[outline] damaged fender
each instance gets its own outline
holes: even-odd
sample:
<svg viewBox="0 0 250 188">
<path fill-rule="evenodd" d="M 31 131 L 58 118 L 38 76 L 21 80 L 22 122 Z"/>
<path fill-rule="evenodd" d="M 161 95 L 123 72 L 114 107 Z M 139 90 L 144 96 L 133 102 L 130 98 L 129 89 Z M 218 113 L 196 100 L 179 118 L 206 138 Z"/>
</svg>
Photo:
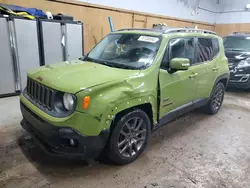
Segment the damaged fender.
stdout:
<svg viewBox="0 0 250 188">
<path fill-rule="evenodd" d="M 157 121 L 157 90 L 156 85 L 157 79 L 153 79 L 149 82 L 145 81 L 145 74 L 139 74 L 129 78 L 130 79 L 109 82 L 95 87 L 84 90 L 76 94 L 78 100 L 77 111 L 88 114 L 95 119 L 95 125 L 86 125 L 93 128 L 96 135 L 97 135 L 103 130 L 109 129 L 113 120 L 118 113 L 130 108 L 135 107 L 139 105 L 146 104 L 150 104 L 152 107 L 153 121 L 154 125 Z M 85 96 L 90 96 L 91 100 L 88 109 L 84 110 L 81 107 L 81 105 Z"/>
</svg>

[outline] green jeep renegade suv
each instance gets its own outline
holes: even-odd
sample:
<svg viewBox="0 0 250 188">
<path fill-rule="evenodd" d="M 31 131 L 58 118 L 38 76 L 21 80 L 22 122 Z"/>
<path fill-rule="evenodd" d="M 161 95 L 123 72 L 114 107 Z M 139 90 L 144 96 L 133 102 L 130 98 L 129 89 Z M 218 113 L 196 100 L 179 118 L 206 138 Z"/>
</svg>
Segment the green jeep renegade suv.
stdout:
<svg viewBox="0 0 250 188">
<path fill-rule="evenodd" d="M 129 29 L 119 30 L 108 35 L 93 48 L 86 56 L 75 61 L 43 66 L 28 73 L 27 86 L 20 97 L 23 117 L 21 124 L 47 152 L 58 155 L 86 158 L 96 158 L 102 153 L 106 153 L 111 160 L 118 164 L 127 164 L 138 158 L 146 147 L 151 131 L 187 112 L 199 107 L 209 114 L 214 114 L 218 112 L 223 102 L 224 92 L 228 82 L 229 76 L 228 62 L 224 52 L 223 40 L 214 33 L 209 31 L 183 28 L 165 30 Z"/>
</svg>

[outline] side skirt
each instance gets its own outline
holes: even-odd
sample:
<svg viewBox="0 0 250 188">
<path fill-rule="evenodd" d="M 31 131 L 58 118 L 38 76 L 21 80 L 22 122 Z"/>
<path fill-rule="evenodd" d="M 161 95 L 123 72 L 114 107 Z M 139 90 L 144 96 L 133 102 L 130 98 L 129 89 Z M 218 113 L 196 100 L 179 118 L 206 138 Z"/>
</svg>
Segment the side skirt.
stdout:
<svg viewBox="0 0 250 188">
<path fill-rule="evenodd" d="M 158 124 L 154 126 L 153 130 L 155 130 L 162 126 L 167 124 L 168 123 L 181 116 L 197 108 L 199 108 L 207 104 L 207 103 L 209 99 L 205 98 L 206 99 L 198 99 L 192 102 L 190 102 L 173 110 L 169 112 L 163 117 L 160 119 Z"/>
</svg>

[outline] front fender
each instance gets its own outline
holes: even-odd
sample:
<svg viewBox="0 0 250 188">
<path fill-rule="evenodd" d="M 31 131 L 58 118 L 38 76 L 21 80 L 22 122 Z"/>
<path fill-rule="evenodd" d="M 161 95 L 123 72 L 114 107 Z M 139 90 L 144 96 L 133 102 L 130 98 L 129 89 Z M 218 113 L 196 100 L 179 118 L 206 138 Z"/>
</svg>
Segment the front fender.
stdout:
<svg viewBox="0 0 250 188">
<path fill-rule="evenodd" d="M 114 116 L 119 113 L 125 110 L 130 109 L 134 107 L 146 104 L 150 104 L 152 108 L 153 119 L 153 123 L 156 124 L 157 122 L 157 100 L 155 96 L 153 95 L 144 95 L 146 96 L 142 96 L 128 100 L 116 105 L 116 106 L 112 108 L 111 113 L 110 111 L 111 117 L 111 118 L 113 118 L 108 120 L 113 120 Z"/>
<path fill-rule="evenodd" d="M 102 84 L 102 85 L 84 90 L 76 94 L 77 96 L 77 100 L 78 104 L 76 110 L 77 111 L 88 114 L 95 118 L 99 123 L 101 129 L 109 129 L 114 118 L 116 114 L 126 109 L 146 103 L 150 103 L 152 107 L 153 117 L 155 123 L 157 120 L 157 88 L 150 87 L 142 81 L 143 77 L 142 79 L 134 80 L 136 79 L 130 80 L 117 81 L 110 83 Z M 90 96 L 91 98 L 89 106 L 86 110 L 82 109 L 83 100 L 85 96 Z"/>
</svg>

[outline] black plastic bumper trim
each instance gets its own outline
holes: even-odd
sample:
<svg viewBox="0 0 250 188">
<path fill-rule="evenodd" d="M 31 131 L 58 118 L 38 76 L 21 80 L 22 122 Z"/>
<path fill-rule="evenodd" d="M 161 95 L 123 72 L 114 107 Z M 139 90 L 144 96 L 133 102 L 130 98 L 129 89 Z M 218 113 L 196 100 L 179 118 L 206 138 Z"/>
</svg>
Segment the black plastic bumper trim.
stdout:
<svg viewBox="0 0 250 188">
<path fill-rule="evenodd" d="M 23 119 L 21 122 L 21 126 L 33 137 L 38 145 L 48 153 L 54 155 L 58 156 L 71 157 L 75 157 L 84 159 L 97 158 L 105 147 L 109 137 L 109 130 L 103 131 L 97 136 L 85 136 L 74 130 L 69 127 L 57 127 L 50 124 L 40 118 L 22 103 L 21 104 L 21 108 Z M 69 133 L 62 133 L 58 131 L 63 128 L 69 129 L 73 130 Z M 69 139 L 73 139 L 77 142 L 75 146 L 71 146 L 69 143 Z"/>
</svg>

